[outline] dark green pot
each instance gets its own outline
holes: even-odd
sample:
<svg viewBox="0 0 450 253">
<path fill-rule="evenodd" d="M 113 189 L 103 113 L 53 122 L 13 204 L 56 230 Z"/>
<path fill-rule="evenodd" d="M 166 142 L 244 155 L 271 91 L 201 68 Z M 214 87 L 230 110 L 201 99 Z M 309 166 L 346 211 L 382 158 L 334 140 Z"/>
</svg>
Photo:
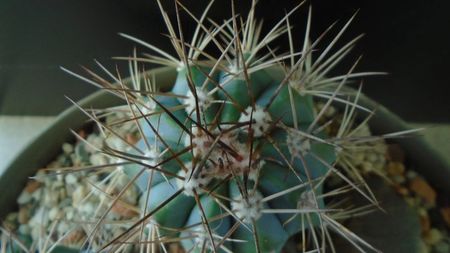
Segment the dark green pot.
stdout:
<svg viewBox="0 0 450 253">
<path fill-rule="evenodd" d="M 87 117 L 74 106 L 72 106 L 57 117 L 53 123 L 31 142 L 31 144 L 19 153 L 0 178 L 0 189 L 8 189 L 1 194 L 0 203 L 0 219 L 16 208 L 16 200 L 30 176 L 50 162 L 60 151 L 63 143 L 74 138 L 70 132 L 70 128 L 76 130 L 86 124 Z M 382 206 L 388 211 L 387 213 L 377 212 L 357 220 L 356 224 L 349 224 L 365 239 L 384 252 L 417 252 L 420 229 L 417 215 L 398 197 L 388 188 L 381 186 L 379 182 L 375 182 L 375 188 L 381 196 L 381 201 L 387 205 L 393 204 L 393 206 Z M 414 137 L 400 138 L 395 140 L 406 151 L 409 159 L 419 171 L 426 178 L 438 189 L 448 194 L 450 193 L 450 185 L 448 181 L 450 177 L 450 166 L 443 157 L 439 156 L 432 145 L 419 135 Z M 406 130 L 411 128 L 405 122 L 385 108 L 363 95 L 360 99 L 360 105 L 369 108 L 376 108 L 376 114 L 370 122 L 371 129 L 376 133 L 386 133 Z M 102 89 L 78 102 L 80 106 L 86 108 L 105 108 L 123 103 L 123 100 Z M 168 68 L 159 68 L 151 71 L 155 75 L 157 83 L 163 88 L 167 88 L 174 83 L 176 76 L 176 70 Z M 272 69 L 271 74 L 276 75 L 283 74 L 276 69 Z M 345 245 L 341 252 L 352 252 Z"/>
</svg>

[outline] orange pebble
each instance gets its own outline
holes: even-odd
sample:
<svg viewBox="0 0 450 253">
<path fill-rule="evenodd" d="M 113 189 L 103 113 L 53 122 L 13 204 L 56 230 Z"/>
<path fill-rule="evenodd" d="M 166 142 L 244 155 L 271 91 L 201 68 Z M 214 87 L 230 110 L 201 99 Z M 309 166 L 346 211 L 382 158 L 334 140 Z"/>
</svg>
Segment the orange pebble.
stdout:
<svg viewBox="0 0 450 253">
<path fill-rule="evenodd" d="M 424 200 L 429 204 L 433 205 L 433 207 L 436 203 L 436 196 L 437 198 L 436 192 L 424 179 L 420 177 L 416 177 L 410 181 L 409 188 L 418 196 Z"/>
</svg>

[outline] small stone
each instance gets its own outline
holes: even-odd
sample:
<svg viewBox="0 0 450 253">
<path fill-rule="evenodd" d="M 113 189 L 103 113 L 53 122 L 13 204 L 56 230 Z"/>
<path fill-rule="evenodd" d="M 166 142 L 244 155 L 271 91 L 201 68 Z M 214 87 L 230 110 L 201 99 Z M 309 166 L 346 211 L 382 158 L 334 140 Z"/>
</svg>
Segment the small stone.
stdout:
<svg viewBox="0 0 450 253">
<path fill-rule="evenodd" d="M 436 244 L 435 244 L 433 248 L 435 253 L 449 253 L 450 251 L 450 247 L 449 243 L 444 241 L 441 241 Z"/>
<path fill-rule="evenodd" d="M 59 215 L 60 211 L 58 207 L 54 207 L 52 208 L 51 208 L 48 214 L 50 220 L 53 221 L 59 218 Z"/>
<path fill-rule="evenodd" d="M 126 143 L 121 139 L 115 136 L 111 136 L 111 137 L 106 139 L 105 141 L 109 146 L 118 150 L 126 150 L 128 144 Z"/>
<path fill-rule="evenodd" d="M 29 192 L 25 191 L 23 191 L 20 195 L 18 199 L 17 198 L 17 202 L 19 205 L 23 205 L 30 202 L 32 200 L 32 196 Z"/>
<path fill-rule="evenodd" d="M 396 192 L 403 196 L 407 196 L 409 195 L 409 191 L 406 187 L 400 186 L 396 186 L 398 187 L 395 187 Z"/>
<path fill-rule="evenodd" d="M 103 165 L 108 164 L 108 162 L 107 158 L 104 154 L 100 153 L 94 153 L 96 154 L 92 154 L 90 158 L 90 163 L 93 165 Z"/>
<path fill-rule="evenodd" d="M 53 181 L 53 183 L 52 183 L 50 188 L 53 190 L 57 190 L 56 189 L 64 187 L 64 182 L 61 180 L 55 180 L 57 181 Z"/>
<path fill-rule="evenodd" d="M 59 191 L 59 199 L 63 200 L 66 199 L 67 195 L 65 188 L 61 188 Z"/>
<path fill-rule="evenodd" d="M 40 233 L 40 228 L 43 224 L 44 225 L 48 224 L 48 214 L 46 210 L 46 208 L 41 206 L 34 212 L 33 217 L 29 220 L 29 224 L 33 231 L 32 232 L 33 234 L 36 227 L 38 229 L 37 234 L 39 237 Z"/>
<path fill-rule="evenodd" d="M 366 155 L 366 160 L 367 160 L 372 163 L 375 163 L 378 159 L 378 157 L 376 153 L 369 153 L 367 154 Z"/>
<path fill-rule="evenodd" d="M 90 156 L 88 149 L 89 145 L 87 145 L 84 143 L 78 143 L 80 144 L 76 145 L 75 150 L 74 159 L 79 160 L 79 163 L 83 164 L 87 162 L 89 162 L 89 154 Z"/>
<path fill-rule="evenodd" d="M 78 179 L 74 174 L 70 173 L 65 176 L 65 180 L 66 184 L 76 184 L 78 181 Z"/>
<path fill-rule="evenodd" d="M 39 240 L 42 233 L 42 229 L 41 229 L 40 225 L 36 226 L 30 226 L 31 228 L 31 233 L 30 233 L 33 240 L 35 241 Z"/>
<path fill-rule="evenodd" d="M 20 224 L 24 224 L 28 223 L 29 217 L 29 213 L 27 209 L 28 208 L 21 208 L 19 209 L 18 216 L 18 221 Z"/>
<path fill-rule="evenodd" d="M 59 165 L 58 167 L 68 167 L 72 165 L 72 163 L 71 159 L 69 155 L 62 155 L 57 158 L 57 163 L 58 161 Z"/>
<path fill-rule="evenodd" d="M 58 175 L 57 173 L 56 177 L 58 181 L 63 181 L 64 179 L 64 175 L 59 173 L 61 173 L 61 170 L 59 170 L 57 171 Z"/>
<path fill-rule="evenodd" d="M 85 234 L 83 231 L 79 230 L 75 230 L 75 231 L 70 232 L 62 241 L 63 244 L 68 245 L 78 245 L 76 244 L 85 238 Z"/>
<path fill-rule="evenodd" d="M 441 208 L 440 211 L 441 214 L 448 227 L 450 227 L 450 207 L 444 207 L 446 208 Z"/>
<path fill-rule="evenodd" d="M 87 217 L 92 217 L 94 214 L 96 208 L 94 204 L 90 202 L 86 202 L 79 206 L 78 209 L 80 212 L 81 213 Z"/>
<path fill-rule="evenodd" d="M 392 161 L 401 163 L 403 164 L 405 160 L 405 153 L 404 151 L 399 144 L 390 144 L 389 146 L 388 144 L 388 149 L 387 156 L 388 154 L 388 159 Z"/>
<path fill-rule="evenodd" d="M 415 196 L 414 199 L 414 204 L 416 207 L 420 207 L 424 205 L 422 198 L 418 196 Z"/>
<path fill-rule="evenodd" d="M 429 245 L 434 245 L 441 241 L 443 238 L 443 236 L 441 232 L 437 229 L 434 228 L 429 231 L 429 232 L 425 234 L 424 239 L 425 243 L 426 243 Z"/>
<path fill-rule="evenodd" d="M 415 206 L 415 202 L 414 198 L 410 197 L 406 197 L 405 200 L 406 203 L 411 207 Z"/>
<path fill-rule="evenodd" d="M 7 219 L 3 222 L 2 226 L 7 229 L 13 231 L 17 229 L 17 225 L 18 225 L 17 221 L 17 217 L 18 213 L 16 212 L 17 213 L 12 213 L 8 214 Z"/>
<path fill-rule="evenodd" d="M 75 213 L 75 212 L 74 208 L 70 207 L 66 207 L 64 211 L 66 218 L 66 219 L 70 221 L 73 220 Z"/>
<path fill-rule="evenodd" d="M 431 224 L 429 216 L 427 215 L 424 216 L 420 215 L 420 220 L 421 230 L 422 234 L 426 234 L 430 231 L 431 227 Z"/>
<path fill-rule="evenodd" d="M 387 166 L 387 168 L 386 168 L 389 175 L 394 176 L 396 176 L 403 175 L 405 171 L 405 167 L 404 167 L 403 163 L 397 162 L 390 162 Z"/>
<path fill-rule="evenodd" d="M 386 174 L 384 169 L 385 167 L 385 160 L 381 160 L 379 159 L 373 163 L 374 171 L 377 173 L 382 173 L 384 175 Z"/>
<path fill-rule="evenodd" d="M 41 183 L 37 181 L 33 180 L 31 181 L 29 181 L 24 189 L 24 191 L 25 191 L 31 194 L 37 190 L 41 185 Z"/>
<path fill-rule="evenodd" d="M 12 212 L 14 213 L 9 213 L 6 217 L 5 221 L 7 222 L 14 223 L 18 218 L 18 213 L 16 212 Z"/>
<path fill-rule="evenodd" d="M 136 216 L 139 214 L 134 210 L 133 210 L 130 208 L 119 202 L 118 202 L 112 207 L 111 211 L 114 213 L 119 215 L 124 218 L 131 218 Z"/>
<path fill-rule="evenodd" d="M 59 193 L 56 191 L 51 190 L 47 189 L 45 190 L 43 197 L 43 205 L 47 207 L 52 207 L 58 204 L 59 200 Z"/>
<path fill-rule="evenodd" d="M 369 173 L 374 171 L 374 169 L 372 163 L 365 161 L 363 161 L 361 165 L 362 169 L 364 173 Z"/>
<path fill-rule="evenodd" d="M 87 136 L 86 131 L 84 130 L 80 130 L 76 133 L 83 139 L 85 139 Z"/>
<path fill-rule="evenodd" d="M 62 149 L 65 154 L 69 154 L 73 152 L 74 150 L 74 148 L 72 144 L 68 143 L 64 143 L 62 146 Z"/>
<path fill-rule="evenodd" d="M 436 201 L 436 193 L 434 189 L 422 178 L 420 177 L 416 177 L 410 181 L 409 187 L 416 195 L 420 197 L 424 200 L 429 204 L 430 204 L 435 207 Z"/>
<path fill-rule="evenodd" d="M 76 208 L 83 199 L 86 195 L 87 191 L 85 187 L 82 185 L 78 185 L 78 186 L 73 193 L 72 198 L 72 206 Z"/>
<path fill-rule="evenodd" d="M 86 151 L 90 153 L 94 153 L 103 146 L 103 139 L 100 137 L 94 134 L 88 135 L 87 142 L 91 144 L 92 145 L 86 145 Z M 81 144 L 76 144 L 79 145 Z"/>
<path fill-rule="evenodd" d="M 429 246 L 422 240 L 420 240 L 419 243 L 418 247 L 418 251 L 416 252 L 421 253 L 430 253 L 431 251 Z"/>
<path fill-rule="evenodd" d="M 132 143 L 130 144 L 135 144 L 137 143 L 139 139 L 133 134 L 127 134 L 126 137 L 127 142 Z"/>
<path fill-rule="evenodd" d="M 46 173 L 42 170 L 38 171 L 34 177 L 35 180 L 41 183 L 45 183 L 45 180 L 47 177 Z M 58 167 L 57 165 L 56 167 Z"/>
<path fill-rule="evenodd" d="M 98 182 L 101 183 L 101 180 L 98 174 L 92 174 L 88 175 L 88 180 L 93 183 L 94 183 L 94 184 Z"/>
<path fill-rule="evenodd" d="M 66 232 L 70 230 L 70 227 L 68 223 L 64 221 L 62 221 L 58 223 L 57 228 L 58 233 L 61 235 L 65 234 Z"/>
<path fill-rule="evenodd" d="M 417 211 L 420 217 L 421 216 L 428 216 L 428 213 L 426 209 L 422 208 L 418 208 Z"/>
<path fill-rule="evenodd" d="M 410 180 L 411 180 L 417 177 L 418 176 L 417 172 L 416 172 L 412 170 L 408 170 L 406 173 L 406 178 Z"/>
<path fill-rule="evenodd" d="M 180 246 L 178 243 L 173 243 L 169 244 L 169 252 L 174 253 L 180 253 L 185 252 Z"/>
<path fill-rule="evenodd" d="M 402 175 L 394 175 L 396 176 L 391 176 L 391 179 L 397 184 L 402 184 L 406 182 L 406 180 L 404 176 Z"/>
</svg>

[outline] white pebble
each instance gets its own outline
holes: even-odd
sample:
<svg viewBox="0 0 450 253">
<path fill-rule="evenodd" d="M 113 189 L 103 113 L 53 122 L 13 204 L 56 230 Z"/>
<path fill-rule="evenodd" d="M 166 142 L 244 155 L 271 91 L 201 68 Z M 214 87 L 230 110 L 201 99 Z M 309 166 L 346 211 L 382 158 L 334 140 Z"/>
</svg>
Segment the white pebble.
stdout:
<svg viewBox="0 0 450 253">
<path fill-rule="evenodd" d="M 62 146 L 63 152 L 67 154 L 69 154 L 73 152 L 74 150 L 74 148 L 72 144 L 68 143 L 64 143 Z"/>
<path fill-rule="evenodd" d="M 61 180 L 56 180 L 58 181 L 53 181 L 52 185 L 51 183 L 51 189 L 53 190 L 57 190 L 55 189 L 64 187 L 64 182 Z"/>
<path fill-rule="evenodd" d="M 41 183 L 45 183 L 45 179 L 47 178 L 47 174 L 46 176 L 45 172 L 42 171 L 38 171 L 34 177 L 34 178 L 36 181 Z"/>
<path fill-rule="evenodd" d="M 58 192 L 50 190 L 46 190 L 44 196 L 43 202 L 44 206 L 48 207 L 52 207 L 58 204 L 59 200 L 59 196 Z"/>
<path fill-rule="evenodd" d="M 48 214 L 49 219 L 52 221 L 56 220 L 58 218 L 59 214 L 59 208 L 55 206 L 56 207 L 51 208 Z"/>
<path fill-rule="evenodd" d="M 106 156 L 100 153 L 95 153 L 90 156 L 90 163 L 93 165 L 103 165 L 108 163 L 108 160 Z"/>
<path fill-rule="evenodd" d="M 78 209 L 80 212 L 88 217 L 92 217 L 93 213 L 94 215 L 95 209 L 94 204 L 90 202 L 86 202 L 86 203 L 80 206 L 79 207 Z"/>
<path fill-rule="evenodd" d="M 97 151 L 98 150 L 94 148 L 99 148 L 103 147 L 103 139 L 100 137 L 94 134 L 88 135 L 87 142 L 91 144 L 92 145 L 86 145 L 86 151 L 90 153 L 93 153 Z"/>
<path fill-rule="evenodd" d="M 30 202 L 32 198 L 32 195 L 26 191 L 23 191 L 20 195 L 18 199 L 17 198 L 17 203 L 21 205 L 23 205 Z"/>
<path fill-rule="evenodd" d="M 65 176 L 65 180 L 66 184 L 76 184 L 78 180 L 78 179 L 74 174 L 70 173 Z"/>
<path fill-rule="evenodd" d="M 434 229 L 431 229 L 425 237 L 424 239 L 426 243 L 430 245 L 434 245 L 441 241 L 443 238 L 443 236 L 441 232 L 437 229 L 433 228 Z"/>
<path fill-rule="evenodd" d="M 448 242 L 441 241 L 435 245 L 434 246 L 434 251 L 437 253 L 446 253 L 450 252 L 450 246 Z"/>
<path fill-rule="evenodd" d="M 74 208 L 70 207 L 66 207 L 68 208 L 65 208 L 64 212 L 66 216 L 66 219 L 70 221 L 73 220 L 75 212 Z"/>
<path fill-rule="evenodd" d="M 86 188 L 82 185 L 78 185 L 78 186 L 73 193 L 72 198 L 72 205 L 73 207 L 77 207 L 83 199 L 85 197 L 86 193 Z"/>
<path fill-rule="evenodd" d="M 68 232 L 70 229 L 70 227 L 68 223 L 64 221 L 62 221 L 58 224 L 57 229 L 57 231 L 61 236 Z"/>
</svg>

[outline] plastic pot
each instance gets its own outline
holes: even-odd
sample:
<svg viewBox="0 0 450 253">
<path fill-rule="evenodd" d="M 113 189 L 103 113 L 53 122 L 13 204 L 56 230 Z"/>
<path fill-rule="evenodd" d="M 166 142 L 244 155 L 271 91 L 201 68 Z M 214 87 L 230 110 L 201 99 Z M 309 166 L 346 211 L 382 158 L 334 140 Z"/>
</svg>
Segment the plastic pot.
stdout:
<svg viewBox="0 0 450 253">
<path fill-rule="evenodd" d="M 73 105 L 57 117 L 54 122 L 17 155 L 16 159 L 12 162 L 0 178 L 0 188 L 4 190 L 0 199 L 0 219 L 16 208 L 16 200 L 26 183 L 29 177 L 35 174 L 36 170 L 45 166 L 60 152 L 62 144 L 73 138 L 69 129 L 78 130 L 86 124 L 87 117 Z M 418 242 L 420 234 L 420 228 L 417 214 L 405 204 L 401 198 L 378 182 L 374 182 L 376 192 L 382 194 L 381 203 L 388 213 L 377 212 L 381 223 L 369 215 L 358 220 L 356 226 L 362 226 L 362 237 L 384 252 L 417 252 Z M 419 173 L 429 180 L 436 188 L 448 194 L 450 193 L 450 185 L 447 181 L 450 177 L 450 167 L 443 158 L 436 153 L 432 144 L 427 142 L 420 136 L 402 138 L 394 140 L 406 151 L 409 160 L 419 169 Z M 363 95 L 360 100 L 361 105 L 370 108 L 376 108 L 376 113 L 369 123 L 374 133 L 385 133 L 408 130 L 409 126 L 405 122 L 385 108 Z M 123 100 L 102 89 L 80 101 L 79 105 L 85 108 L 105 108 L 123 103 Z M 167 88 L 172 84 L 176 76 L 176 70 L 169 68 L 159 68 L 150 71 L 155 77 L 157 82 L 162 89 Z M 278 69 L 273 69 L 270 74 L 277 75 L 283 74 Z M 392 211 L 391 216 L 388 211 Z"/>
</svg>

